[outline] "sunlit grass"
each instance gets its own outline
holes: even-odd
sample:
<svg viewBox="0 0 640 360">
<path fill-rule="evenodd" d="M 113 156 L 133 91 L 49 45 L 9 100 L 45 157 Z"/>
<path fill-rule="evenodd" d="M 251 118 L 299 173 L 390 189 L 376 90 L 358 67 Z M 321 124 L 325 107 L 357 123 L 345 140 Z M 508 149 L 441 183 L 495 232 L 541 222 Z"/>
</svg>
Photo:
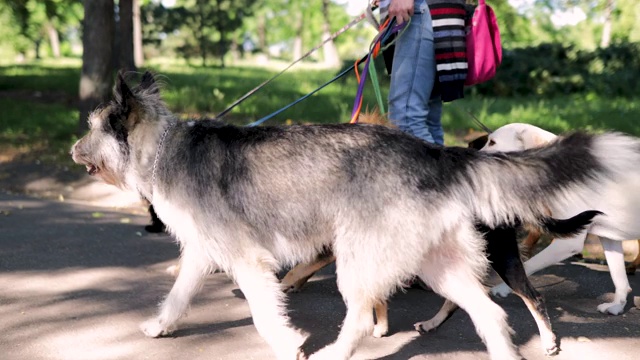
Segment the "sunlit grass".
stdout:
<svg viewBox="0 0 640 360">
<path fill-rule="evenodd" d="M 449 104 L 443 118 L 444 129 L 463 129 L 467 127 L 474 127 L 473 123 L 466 110 L 472 113 L 490 128 L 494 129 L 506 124 L 514 122 L 529 123 L 546 129 L 555 133 L 560 133 L 580 129 L 596 131 L 612 130 L 624 132 L 634 135 L 640 135 L 640 104 L 636 98 L 604 98 L 600 96 L 586 94 L 584 95 L 568 95 L 552 99 L 539 99 L 534 97 L 520 98 L 486 99 L 467 99 Z"/>
<path fill-rule="evenodd" d="M 23 90 L 64 92 L 70 95 L 77 96 L 79 87 L 80 71 L 78 64 L 68 65 L 45 65 L 38 63 L 29 63 L 29 64 L 5 66 L 0 66 L 0 91 L 5 90 Z"/>
<path fill-rule="evenodd" d="M 0 107 L 2 111 L 0 118 L 0 143 L 3 148 L 11 147 L 30 148 L 40 153 L 44 160 L 50 159 L 56 161 L 67 156 L 70 146 L 75 139 L 74 132 L 77 126 L 79 114 L 77 110 L 61 105 L 36 103 L 29 101 L 0 98 Z"/>
</svg>

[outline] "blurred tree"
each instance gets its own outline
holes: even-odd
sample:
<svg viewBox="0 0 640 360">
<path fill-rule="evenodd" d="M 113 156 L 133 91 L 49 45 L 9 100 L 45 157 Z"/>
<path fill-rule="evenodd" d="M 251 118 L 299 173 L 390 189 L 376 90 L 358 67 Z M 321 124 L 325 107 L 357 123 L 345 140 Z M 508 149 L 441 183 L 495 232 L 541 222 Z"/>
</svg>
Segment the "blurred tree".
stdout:
<svg viewBox="0 0 640 360">
<path fill-rule="evenodd" d="M 10 10 L 12 16 L 11 21 L 17 26 L 19 30 L 18 34 L 32 44 L 35 55 L 38 60 L 41 56 L 41 44 L 47 37 L 53 57 L 59 57 L 61 53 L 60 46 L 60 30 L 67 25 L 73 25 L 77 24 L 81 16 L 81 5 L 72 0 L 1 0 Z M 16 50 L 24 54 L 27 50 L 23 42 L 16 38 L 13 42 Z"/>
<path fill-rule="evenodd" d="M 293 14 L 292 21 L 293 19 L 293 31 L 294 37 L 292 51 L 292 57 L 294 60 L 300 58 L 303 54 L 303 37 L 305 25 L 305 17 L 306 11 L 305 11 L 308 6 L 308 2 L 303 0 L 293 0 L 290 4 L 289 12 Z"/>
<path fill-rule="evenodd" d="M 83 28 L 82 43 L 83 41 L 82 69 L 79 87 L 79 106 L 80 116 L 78 128 L 78 133 L 82 135 L 87 129 L 87 120 L 89 113 L 95 109 L 98 105 L 108 100 L 110 96 L 113 76 L 113 69 L 112 58 L 115 28 L 114 13 L 114 0 L 84 0 L 84 18 L 82 22 Z"/>
<path fill-rule="evenodd" d="M 143 66 L 144 61 L 142 32 L 141 11 L 140 7 L 141 5 L 141 0 L 132 0 L 133 24 L 133 41 L 134 63 L 137 68 Z"/>
<path fill-rule="evenodd" d="M 338 67 L 340 64 L 340 59 L 335 45 L 333 40 L 330 40 L 323 45 L 323 49 L 324 61 L 325 65 L 329 67 Z M 331 35 L 331 29 L 330 4 L 330 0 L 322 0 L 322 13 L 323 17 L 322 30 L 322 39 L 328 39 Z"/>
<path fill-rule="evenodd" d="M 169 28 L 179 28 L 181 32 L 192 35 L 183 37 L 185 43 L 177 49 L 186 58 L 196 56 L 200 57 L 203 66 L 207 65 L 207 58 L 213 56 L 219 59 L 219 65 L 224 66 L 224 55 L 229 51 L 232 33 L 242 25 L 245 17 L 251 15 L 255 0 L 184 0 L 176 2 L 179 6 L 169 10 L 179 15 L 182 26 L 178 27 L 173 21 L 177 18 L 169 15 L 167 24 Z"/>
<path fill-rule="evenodd" d="M 329 0 L 293 0 L 289 1 L 277 0 L 263 0 L 269 2 L 268 6 L 263 5 L 266 10 L 266 26 L 267 32 L 266 43 L 273 45 L 283 45 L 279 47 L 290 49 L 289 58 L 297 59 L 308 49 L 319 43 L 333 32 L 345 25 L 350 19 L 344 7 Z M 350 33 L 343 35 L 335 41 L 330 42 L 323 49 L 326 60 L 332 65 L 339 63 L 339 56 L 335 46 L 348 37 L 357 37 L 363 33 L 359 30 L 350 30 Z M 315 54 L 314 58 L 319 58 Z"/>
<path fill-rule="evenodd" d="M 599 37 L 599 41 L 585 46 L 593 48 L 597 46 L 606 47 L 614 40 L 627 41 L 636 41 L 640 40 L 640 23 L 636 22 L 640 15 L 640 2 L 636 0 L 536 0 L 535 3 L 539 9 L 547 9 L 546 13 L 549 14 L 560 11 L 580 10 L 585 14 L 587 24 L 579 24 L 563 27 L 563 29 L 570 28 L 575 29 L 579 28 L 579 31 L 573 31 L 573 35 L 570 39 L 563 38 L 572 42 L 581 42 L 581 37 L 585 35 L 589 32 L 593 33 L 594 39 Z"/>
<path fill-rule="evenodd" d="M 119 46 L 117 50 L 119 54 L 118 61 L 118 68 L 129 71 L 136 71 L 136 64 L 134 56 L 134 10 L 133 12 L 134 4 L 134 0 L 119 0 L 118 6 L 119 14 L 118 28 L 119 34 Z"/>
<path fill-rule="evenodd" d="M 640 19 L 640 1 L 636 0 L 616 0 L 614 6 L 613 14 L 614 21 L 612 25 L 612 41 L 619 41 L 640 42 L 640 22 L 637 20 Z"/>
<path fill-rule="evenodd" d="M 612 31 L 612 16 L 614 9 L 614 0 L 604 0 L 603 3 L 604 7 L 603 16 L 604 22 L 600 44 L 600 47 L 608 47 L 611 41 Z"/>
<path fill-rule="evenodd" d="M 243 51 L 241 44 L 249 44 L 252 52 L 261 52 L 268 56 L 272 55 L 283 58 L 298 58 L 305 51 L 322 40 L 322 34 L 335 31 L 347 23 L 350 19 L 343 6 L 328 0 L 323 10 L 323 0 L 249 0 L 235 1 L 230 8 L 227 0 L 178 0 L 175 7 L 167 8 L 160 2 L 151 2 L 142 5 L 142 13 L 144 37 L 145 44 L 155 44 L 155 48 L 146 50 L 161 52 L 166 55 L 173 50 L 187 59 L 198 56 L 204 64 L 210 56 L 217 56 L 222 64 L 223 56 L 232 48 L 236 54 Z M 341 51 L 349 54 L 363 51 L 372 37 L 369 29 L 363 26 L 349 31 L 336 40 L 334 45 L 358 43 L 356 52 L 352 46 L 343 46 Z M 319 52 L 311 57 L 315 60 L 321 59 Z M 325 11 L 328 15 L 329 22 L 325 21 Z"/>
<path fill-rule="evenodd" d="M 500 29 L 502 43 L 504 47 L 509 48 L 525 46 L 538 40 L 541 34 L 538 26 L 533 23 L 531 19 L 518 13 L 516 9 L 510 4 L 508 0 L 491 0 L 490 4 L 496 15 Z"/>
<path fill-rule="evenodd" d="M 118 15 L 116 21 L 116 48 L 114 49 L 116 58 L 116 66 L 120 69 L 131 71 L 135 71 L 139 67 L 143 65 L 142 34 L 142 28 L 140 16 L 140 0 L 117 0 Z M 150 0 L 142 0 L 148 2 Z"/>
</svg>

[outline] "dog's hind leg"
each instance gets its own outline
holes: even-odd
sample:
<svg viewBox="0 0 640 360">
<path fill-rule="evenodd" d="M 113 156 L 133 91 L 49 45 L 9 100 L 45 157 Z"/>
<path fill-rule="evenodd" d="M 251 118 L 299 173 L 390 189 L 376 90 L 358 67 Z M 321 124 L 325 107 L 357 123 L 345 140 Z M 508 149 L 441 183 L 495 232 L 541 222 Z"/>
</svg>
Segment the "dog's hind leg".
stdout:
<svg viewBox="0 0 640 360">
<path fill-rule="evenodd" d="M 373 337 L 379 338 L 387 334 L 389 326 L 388 325 L 388 307 L 386 301 L 379 301 L 374 307 L 375 315 L 376 319 L 376 323 L 373 330 Z"/>
<path fill-rule="evenodd" d="M 486 259 L 482 249 L 483 241 L 479 234 L 472 229 L 459 228 L 435 248 L 428 253 L 423 260 L 419 276 L 437 293 L 457 304 L 470 315 L 477 332 L 484 342 L 492 359 L 520 359 L 510 337 L 511 330 L 507 323 L 507 316 L 503 309 L 491 300 L 480 280 L 487 266 Z"/>
<path fill-rule="evenodd" d="M 622 243 L 621 241 L 615 241 L 604 237 L 600 237 L 611 276 L 615 286 L 615 291 L 614 300 L 609 303 L 605 303 L 598 305 L 597 309 L 602 313 L 608 313 L 614 315 L 618 315 L 622 313 L 626 304 L 628 294 L 631 290 L 624 266 L 624 259 Z"/>
<path fill-rule="evenodd" d="M 435 316 L 430 319 L 426 321 L 415 323 L 414 326 L 415 330 L 422 334 L 434 330 L 438 327 L 452 315 L 459 306 L 447 298 L 445 301 L 441 308 Z"/>
<path fill-rule="evenodd" d="M 537 229 L 529 229 L 528 234 L 525 240 L 522 241 L 523 253 L 526 257 L 530 257 L 533 252 L 533 250 L 536 245 L 539 241 L 541 237 L 541 232 Z"/>
<path fill-rule="evenodd" d="M 303 358 L 300 347 L 307 337 L 290 325 L 286 312 L 284 300 L 285 294 L 281 291 L 279 282 L 275 274 L 273 264 L 277 263 L 269 254 L 261 254 L 260 256 L 244 257 L 232 270 L 236 281 L 248 302 L 255 327 L 259 333 L 273 349 L 278 359 L 283 360 L 289 360 Z"/>
<path fill-rule="evenodd" d="M 489 231 L 486 228 L 485 236 L 487 243 L 487 248 L 488 258 L 491 263 L 492 267 L 505 282 L 525 303 L 535 320 L 540 334 L 543 351 L 545 355 L 554 355 L 559 351 L 555 334 L 553 333 L 549 316 L 542 296 L 538 293 L 530 282 L 525 272 L 519 253 L 516 236 L 516 232 L 515 228 L 509 227 L 500 227 Z"/>
<path fill-rule="evenodd" d="M 309 263 L 299 264 L 289 271 L 281 281 L 281 287 L 284 292 L 298 292 L 302 287 L 314 273 L 335 261 L 335 257 L 331 251 L 329 251 L 318 256 L 313 262 Z"/>
<path fill-rule="evenodd" d="M 196 250 L 186 245 L 182 253 L 179 272 L 176 280 L 167 298 L 161 303 L 159 315 L 142 323 L 140 327 L 145 335 L 151 337 L 157 337 L 171 333 L 174 329 L 174 325 L 178 320 L 186 311 L 189 305 L 191 299 L 200 289 L 204 278 L 210 271 L 210 262 Z"/>
<path fill-rule="evenodd" d="M 636 257 L 633 261 L 628 267 L 627 265 L 626 271 L 628 275 L 634 275 L 636 271 L 637 268 L 640 267 L 640 240 L 637 240 L 639 248 L 638 246 L 638 250 L 639 249 L 638 253 Z"/>
<path fill-rule="evenodd" d="M 586 231 L 584 231 L 579 234 L 568 238 L 558 239 L 553 240 L 550 245 L 524 263 L 524 268 L 527 275 L 530 275 L 536 272 L 566 259 L 573 255 L 582 251 L 586 237 Z M 491 292 L 494 296 L 506 297 L 511 291 L 510 287 L 504 283 L 492 287 Z"/>
</svg>

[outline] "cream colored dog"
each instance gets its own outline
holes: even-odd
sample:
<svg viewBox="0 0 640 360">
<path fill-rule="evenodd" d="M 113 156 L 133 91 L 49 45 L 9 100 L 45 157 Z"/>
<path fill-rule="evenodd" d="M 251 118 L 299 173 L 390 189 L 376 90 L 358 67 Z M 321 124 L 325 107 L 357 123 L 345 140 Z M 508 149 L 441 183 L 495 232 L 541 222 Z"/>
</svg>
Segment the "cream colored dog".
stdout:
<svg viewBox="0 0 640 360">
<path fill-rule="evenodd" d="M 557 136 L 536 126 L 522 123 L 513 123 L 501 127 L 489 135 L 486 145 L 480 151 L 495 152 L 501 152 L 520 151 L 543 146 L 555 140 Z M 600 312 L 616 315 L 623 313 L 628 294 L 631 290 L 625 271 L 621 241 L 601 237 L 600 240 L 603 246 L 610 271 L 616 289 L 613 302 L 600 304 L 597 308 Z M 587 233 L 578 236 L 557 241 L 553 241 L 548 247 L 524 263 L 525 271 L 529 275 L 565 259 L 582 251 Z M 512 291 L 506 284 L 502 283 L 491 290 L 492 294 L 505 297 Z M 563 217 L 558 213 L 567 211 L 567 209 L 552 209 L 552 215 L 556 217 Z M 640 254 L 634 263 L 640 263 Z"/>
<path fill-rule="evenodd" d="M 533 125 L 521 123 L 512 123 L 499 128 L 492 133 L 488 135 L 488 141 L 481 151 L 498 152 L 520 151 L 530 149 L 541 146 L 543 146 L 556 139 L 556 135 Z"/>
</svg>

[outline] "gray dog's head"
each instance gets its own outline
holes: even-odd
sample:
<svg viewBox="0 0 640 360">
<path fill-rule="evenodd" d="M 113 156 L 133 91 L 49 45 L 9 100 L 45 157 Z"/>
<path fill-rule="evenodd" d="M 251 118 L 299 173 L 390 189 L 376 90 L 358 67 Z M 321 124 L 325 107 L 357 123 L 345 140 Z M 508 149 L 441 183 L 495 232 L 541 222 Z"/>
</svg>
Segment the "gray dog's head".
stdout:
<svg viewBox="0 0 640 360">
<path fill-rule="evenodd" d="M 133 88 L 128 86 L 122 73 L 118 74 L 115 86 L 113 99 L 105 106 L 100 107 L 89 115 L 89 132 L 74 144 L 71 150 L 72 159 L 78 164 L 85 165 L 89 174 L 100 178 L 107 183 L 123 188 L 127 186 L 128 167 L 132 156 L 141 156 L 148 152 L 141 148 L 134 149 L 136 140 L 155 135 L 158 124 L 170 114 L 160 97 L 159 87 L 152 74 L 147 71 L 142 77 L 139 85 Z"/>
</svg>

